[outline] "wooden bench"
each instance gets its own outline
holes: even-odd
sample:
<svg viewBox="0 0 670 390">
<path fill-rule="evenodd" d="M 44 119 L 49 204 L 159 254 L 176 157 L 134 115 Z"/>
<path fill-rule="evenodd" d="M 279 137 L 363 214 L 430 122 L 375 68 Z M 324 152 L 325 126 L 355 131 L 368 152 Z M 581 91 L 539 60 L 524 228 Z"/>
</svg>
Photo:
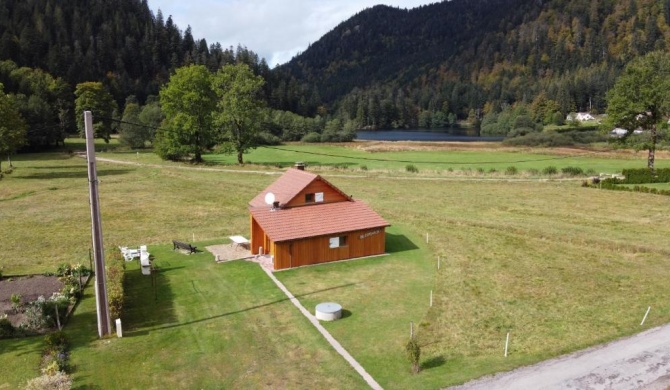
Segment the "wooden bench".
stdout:
<svg viewBox="0 0 670 390">
<path fill-rule="evenodd" d="M 191 253 L 196 253 L 196 251 L 197 247 L 195 247 L 188 243 L 186 243 L 179 241 L 173 240 L 173 250 L 180 249 L 186 250 L 189 251 L 189 255 Z"/>
</svg>

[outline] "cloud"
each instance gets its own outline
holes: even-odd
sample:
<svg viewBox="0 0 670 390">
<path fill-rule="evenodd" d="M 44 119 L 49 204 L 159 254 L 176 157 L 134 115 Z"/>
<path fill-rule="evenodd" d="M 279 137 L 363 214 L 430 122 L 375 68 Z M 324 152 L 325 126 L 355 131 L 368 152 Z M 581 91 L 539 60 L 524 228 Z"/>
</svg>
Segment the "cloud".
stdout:
<svg viewBox="0 0 670 390">
<path fill-rule="evenodd" d="M 412 8 L 435 1 L 409 0 L 248 0 L 201 0 L 197 1 L 169 0 L 149 0 L 149 6 L 155 14 L 160 8 L 165 19 L 171 14 L 175 23 L 183 30 L 190 24 L 195 39 L 205 38 L 209 44 L 218 42 L 224 47 L 235 47 L 239 44 L 255 52 L 272 66 L 289 61 L 293 56 L 306 49 L 309 44 L 315 42 L 326 33 L 361 10 L 380 3 L 403 8 Z"/>
</svg>

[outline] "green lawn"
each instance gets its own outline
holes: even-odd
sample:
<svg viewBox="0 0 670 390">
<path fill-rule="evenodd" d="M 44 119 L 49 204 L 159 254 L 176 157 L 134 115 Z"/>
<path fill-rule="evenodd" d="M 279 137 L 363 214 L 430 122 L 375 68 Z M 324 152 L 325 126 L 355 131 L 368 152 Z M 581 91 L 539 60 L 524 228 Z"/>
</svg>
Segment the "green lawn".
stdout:
<svg viewBox="0 0 670 390">
<path fill-rule="evenodd" d="M 577 182 L 452 181 L 444 175 L 408 177 L 401 162 L 396 169 L 380 173 L 323 171 L 324 177 L 357 199 L 364 200 L 390 222 L 389 256 L 312 267 L 276 273 L 310 310 L 323 299 L 339 301 L 347 312 L 343 320 L 325 326 L 385 388 L 437 388 L 501 370 L 510 369 L 670 321 L 670 295 L 667 291 L 670 224 L 665 196 L 581 188 Z M 167 244 L 174 238 L 202 245 L 235 234 L 248 235 L 247 202 L 277 177 L 241 171 L 262 167 L 195 166 L 160 162 L 150 153 L 125 153 L 118 150 L 99 156 L 156 165 L 146 166 L 99 163 L 103 230 L 106 247 L 148 245 L 162 271 L 159 275 L 159 300 L 155 302 L 149 279 L 140 277 L 138 269 L 129 269 L 129 301 L 124 322 L 128 337 L 96 340 L 94 300 L 89 293 L 66 330 L 74 336 L 75 385 L 110 387 L 253 387 L 313 388 L 314 376 L 323 378 L 318 387 L 363 387 L 363 383 L 254 264 L 242 262 L 215 265 L 210 255 L 178 256 Z M 53 271 L 60 262 L 89 261 L 90 221 L 85 160 L 62 153 L 16 156 L 15 171 L 0 180 L 0 263 L 6 275 Z M 0 366 L 11 373 L 0 380 L 11 388 L 36 375 L 41 339 L 0 340 Z M 411 320 L 415 323 L 422 350 L 422 373 L 412 376 L 403 358 Z M 384 154 L 330 146 L 303 147 L 309 149 L 377 156 Z M 454 152 L 425 152 L 424 160 L 474 158 Z M 644 161 L 601 159 L 606 169 L 644 165 Z M 478 152 L 478 158 L 529 158 L 522 152 Z M 336 163 L 336 157 L 314 157 L 311 167 Z M 504 336 L 511 331 L 510 357 L 502 358 Z M 257 150 L 268 162 L 277 161 L 276 151 Z M 648 305 L 653 308 L 643 328 L 638 325 Z M 285 163 L 296 161 L 296 156 L 286 151 Z M 440 272 L 436 268 L 437 255 L 444 259 Z M 427 162 L 425 166 L 437 171 L 441 165 Z M 434 294 L 434 306 L 428 307 L 430 289 Z M 407 152 L 387 152 L 396 158 Z"/>
<path fill-rule="evenodd" d="M 216 265 L 210 253 L 187 255 L 172 251 L 171 246 L 149 246 L 158 268 L 155 291 L 150 277 L 141 275 L 136 261 L 128 264 L 126 289 L 127 302 L 123 320 L 124 338 L 97 339 L 95 300 L 90 287 L 66 330 L 73 340 L 71 362 L 77 367 L 73 375 L 77 388 L 205 388 L 363 388 L 366 384 L 332 348 L 255 263 L 239 261 Z M 0 378 L 0 387 L 15 388 L 36 372 L 41 344 L 32 339 L 1 342 L 0 364 L 22 375 Z M 328 289 L 348 289 L 348 286 L 327 285 Z M 4 346 L 11 347 L 9 355 L 5 351 Z M 319 291 L 306 291 L 308 295 Z"/>
</svg>

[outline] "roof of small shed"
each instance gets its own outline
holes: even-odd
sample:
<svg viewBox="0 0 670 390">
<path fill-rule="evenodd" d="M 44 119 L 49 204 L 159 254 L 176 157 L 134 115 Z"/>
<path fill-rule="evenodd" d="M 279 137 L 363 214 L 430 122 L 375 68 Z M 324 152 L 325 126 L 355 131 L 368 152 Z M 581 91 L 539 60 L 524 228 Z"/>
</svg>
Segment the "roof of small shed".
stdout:
<svg viewBox="0 0 670 390">
<path fill-rule="evenodd" d="M 350 201 L 322 204 L 316 206 L 298 207 L 273 210 L 265 204 L 263 208 L 252 208 L 250 211 L 253 217 L 272 241 L 279 242 L 318 236 L 329 235 L 354 231 L 385 227 L 391 225 L 362 201 Z"/>
<path fill-rule="evenodd" d="M 270 192 L 274 194 L 276 203 L 277 201 L 281 206 L 288 203 L 294 198 L 311 183 L 316 180 L 322 180 L 335 190 L 343 194 L 347 199 L 351 198 L 336 187 L 320 176 L 316 174 L 293 168 L 291 168 L 249 202 L 249 206 L 253 208 L 264 208 L 268 206 L 265 201 L 266 194 Z"/>
</svg>

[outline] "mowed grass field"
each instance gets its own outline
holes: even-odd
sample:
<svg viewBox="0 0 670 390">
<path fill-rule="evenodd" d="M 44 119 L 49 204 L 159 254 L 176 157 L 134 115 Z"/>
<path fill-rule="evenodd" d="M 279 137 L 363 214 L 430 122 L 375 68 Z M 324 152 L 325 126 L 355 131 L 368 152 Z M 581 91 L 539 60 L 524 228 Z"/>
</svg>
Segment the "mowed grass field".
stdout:
<svg viewBox="0 0 670 390">
<path fill-rule="evenodd" d="M 667 216 L 670 197 L 583 188 L 576 182 L 454 181 L 442 176 L 408 176 L 398 162 L 398 175 L 350 174 L 326 169 L 324 177 L 354 197 L 366 201 L 392 224 L 388 237 L 389 256 L 330 264 L 275 273 L 309 310 L 325 299 L 343 304 L 346 318 L 325 326 L 385 388 L 436 388 L 523 365 L 670 322 L 670 297 L 667 291 L 670 223 Z M 170 249 L 170 239 L 194 240 L 198 245 L 225 241 L 229 234 L 248 234 L 247 202 L 277 177 L 273 175 L 229 171 L 212 166 L 195 170 L 191 166 L 161 163 L 149 154 L 107 152 L 99 156 L 156 166 L 98 163 L 105 246 L 148 244 L 161 269 L 157 304 L 150 284 L 129 268 L 129 301 L 125 319 L 129 338 L 99 341 L 96 337 L 94 300 L 89 292 L 67 329 L 74 339 L 75 385 L 126 383 L 130 387 L 267 387 L 314 388 L 309 378 L 320 376 L 323 386 L 335 388 L 365 388 L 363 383 L 270 283 L 254 263 L 215 264 L 208 254 L 177 257 Z M 90 222 L 85 160 L 65 154 L 18 155 L 15 171 L 0 181 L 0 251 L 5 275 L 51 271 L 62 261 L 88 261 Z M 13 373 L 5 381 L 13 387 L 38 373 L 39 339 L 0 341 L 0 365 Z M 412 320 L 422 348 L 422 373 L 411 375 L 403 350 Z M 612 173 L 623 167 L 644 167 L 644 158 L 617 160 L 607 156 Z M 502 357 L 506 332 L 511 334 L 509 358 Z M 334 158 L 321 157 L 311 165 L 331 166 Z M 653 308 L 643 328 L 639 324 L 648 306 Z M 433 307 L 429 307 L 429 291 L 433 291 Z M 481 160 L 491 156 L 480 150 Z"/>
</svg>

